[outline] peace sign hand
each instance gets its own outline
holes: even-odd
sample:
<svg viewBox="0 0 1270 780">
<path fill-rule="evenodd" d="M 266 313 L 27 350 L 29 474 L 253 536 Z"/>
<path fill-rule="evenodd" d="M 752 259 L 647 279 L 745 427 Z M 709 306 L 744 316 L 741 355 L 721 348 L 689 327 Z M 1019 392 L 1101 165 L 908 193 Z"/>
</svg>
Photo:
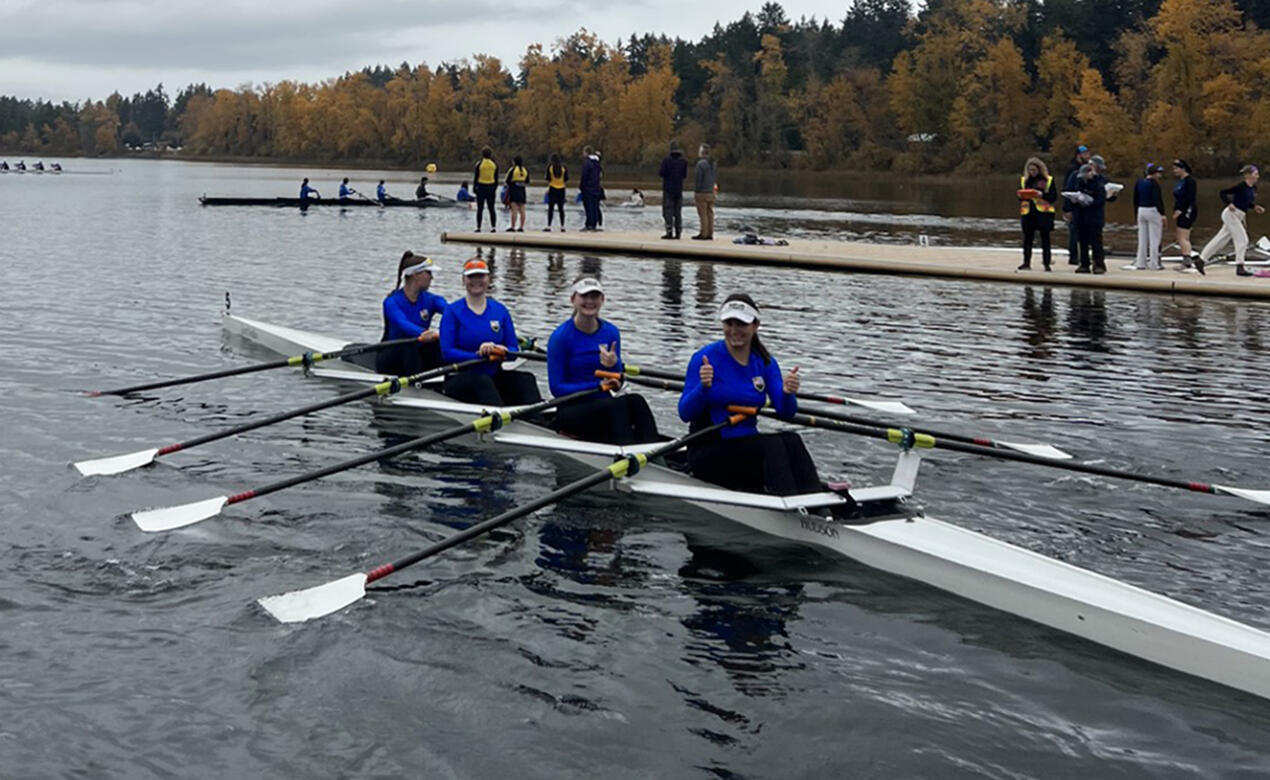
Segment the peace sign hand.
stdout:
<svg viewBox="0 0 1270 780">
<path fill-rule="evenodd" d="M 599 354 L 601 365 L 605 368 L 613 368 L 617 365 L 616 341 L 608 345 L 602 344 L 599 345 Z"/>
</svg>

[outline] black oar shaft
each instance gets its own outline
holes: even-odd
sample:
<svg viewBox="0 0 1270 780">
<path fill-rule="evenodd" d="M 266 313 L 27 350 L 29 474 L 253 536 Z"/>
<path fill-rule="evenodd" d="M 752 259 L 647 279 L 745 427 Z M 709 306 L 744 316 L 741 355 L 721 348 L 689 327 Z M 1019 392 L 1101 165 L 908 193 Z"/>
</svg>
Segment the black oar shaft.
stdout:
<svg viewBox="0 0 1270 780">
<path fill-rule="evenodd" d="M 591 388 L 551 399 L 507 413 L 498 413 L 481 417 L 435 433 L 408 440 L 397 445 L 369 453 L 316 470 L 273 482 L 261 487 L 241 492 L 228 497 L 226 505 L 234 504 L 318 479 L 376 461 L 388 458 L 471 432 L 478 432 L 491 428 L 495 417 L 509 421 L 552 408 L 594 394 L 598 388 Z"/>
<path fill-rule="evenodd" d="M 900 428 L 878 429 L 800 413 L 789 417 L 779 417 L 773 410 L 763 409 L 760 414 L 794 423 L 882 439 L 904 446 L 915 446 L 921 448 L 937 448 L 1083 473 L 1135 481 L 1196 492 L 1216 493 L 1215 487 L 1207 483 L 1184 481 L 1135 473 L 1107 467 L 1070 461 L 1061 461 L 1011 450 L 944 440 L 926 433 Z"/>
<path fill-rule="evenodd" d="M 394 394 L 404 388 L 431 378 L 461 370 L 475 365 L 488 363 L 487 359 L 479 358 L 443 366 L 423 372 L 376 384 L 372 387 L 344 394 L 337 397 L 276 414 L 265 418 L 162 447 L 155 455 L 160 456 L 219 440 L 329 408 L 353 402 L 360 399 Z"/>
<path fill-rule="evenodd" d="M 667 454 L 683 447 L 695 440 L 712 434 L 723 428 L 733 424 L 746 416 L 742 414 L 698 430 L 637 456 L 630 456 L 592 474 L 570 483 L 524 505 L 514 508 L 468 528 L 420 551 L 393 562 L 378 567 L 367 573 L 367 584 L 426 559 L 546 507 L 572 495 L 609 480 L 626 476 L 633 460 L 642 465 L 652 458 Z"/>
<path fill-rule="evenodd" d="M 298 366 L 319 361 L 352 356 L 417 341 L 416 337 L 406 338 L 347 347 L 329 353 L 309 352 L 299 355 L 267 362 L 232 368 L 190 376 L 141 384 L 105 391 L 91 391 L 88 395 L 121 395 L 217 379 L 292 366 Z"/>
</svg>

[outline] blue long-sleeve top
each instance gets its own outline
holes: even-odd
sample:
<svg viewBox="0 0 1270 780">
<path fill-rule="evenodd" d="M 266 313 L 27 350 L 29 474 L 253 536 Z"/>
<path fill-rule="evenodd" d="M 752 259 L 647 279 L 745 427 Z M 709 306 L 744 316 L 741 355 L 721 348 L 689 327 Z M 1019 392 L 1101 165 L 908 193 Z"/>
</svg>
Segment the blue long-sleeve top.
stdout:
<svg viewBox="0 0 1270 780">
<path fill-rule="evenodd" d="M 1223 203 L 1228 205 L 1232 204 L 1241 211 L 1246 212 L 1252 209 L 1255 204 L 1256 196 L 1256 185 L 1250 186 L 1245 182 L 1241 181 L 1232 187 L 1220 191 L 1220 196 Z"/>
<path fill-rule="evenodd" d="M 385 200 L 387 196 L 386 188 L 384 184 L 378 184 L 376 190 L 377 199 L 381 201 Z"/>
<path fill-rule="evenodd" d="M 443 314 L 447 307 L 447 303 L 443 297 L 429 291 L 421 291 L 414 302 L 410 301 L 403 289 L 397 289 L 383 300 L 383 315 L 385 328 L 382 340 L 392 340 L 410 337 L 417 337 L 431 326 L 432 316 Z"/>
<path fill-rule="evenodd" d="M 1188 176 L 1178 180 L 1173 189 L 1174 203 L 1174 210 L 1187 217 L 1194 218 L 1197 208 L 1197 186 L 1193 176 Z"/>
<path fill-rule="evenodd" d="M 466 297 L 460 297 L 446 307 L 440 323 L 440 346 L 443 358 L 447 363 L 477 359 L 479 346 L 486 341 L 506 347 L 509 352 L 518 351 L 518 342 L 510 314 L 506 307 L 495 299 L 487 297 L 485 311 L 478 315 L 469 308 Z M 478 366 L 469 370 L 492 375 L 500 369 L 496 361 L 484 366 Z"/>
<path fill-rule="evenodd" d="M 338 197 L 342 199 L 349 197 L 354 191 L 351 187 L 343 183 L 341 183 L 339 187 Z"/>
<path fill-rule="evenodd" d="M 1135 213 L 1138 208 L 1154 208 L 1162 215 L 1166 214 L 1162 192 L 1158 182 L 1147 177 L 1138 180 L 1134 189 L 1134 207 Z"/>
<path fill-rule="evenodd" d="M 594 375 L 597 370 L 620 372 L 624 369 L 620 356 L 621 342 L 619 329 L 608 321 L 600 320 L 596 333 L 588 334 L 577 328 L 574 319 L 570 317 L 553 331 L 548 343 L 548 375 L 550 391 L 553 396 L 559 396 L 598 386 L 599 379 Z M 613 345 L 619 361 L 611 368 L 601 365 L 599 347 Z"/>
<path fill-rule="evenodd" d="M 307 184 L 302 184 L 299 193 L 300 200 L 305 200 L 313 196 L 318 195 L 318 191 L 314 188 Z"/>
<path fill-rule="evenodd" d="M 471 193 L 466 186 L 461 186 L 456 195 L 456 200 L 459 202 L 471 202 L 475 200 L 475 196 L 471 194 Z"/>
<path fill-rule="evenodd" d="M 784 392 L 782 374 L 774 357 L 765 365 L 755 350 L 751 350 L 748 363 L 741 365 L 728 352 L 725 342 L 721 340 L 704 346 L 694 354 L 689 363 L 685 377 L 685 385 L 678 405 L 679 415 L 683 421 L 702 426 L 721 422 L 729 416 L 727 405 L 762 406 L 769 401 L 779 416 L 788 417 L 797 412 L 797 397 L 793 394 Z M 721 438 L 735 438 L 757 434 L 757 417 L 751 416 L 740 423 L 721 429 Z M 708 389 L 701 384 L 699 373 L 704 357 L 714 369 L 714 380 Z"/>
</svg>

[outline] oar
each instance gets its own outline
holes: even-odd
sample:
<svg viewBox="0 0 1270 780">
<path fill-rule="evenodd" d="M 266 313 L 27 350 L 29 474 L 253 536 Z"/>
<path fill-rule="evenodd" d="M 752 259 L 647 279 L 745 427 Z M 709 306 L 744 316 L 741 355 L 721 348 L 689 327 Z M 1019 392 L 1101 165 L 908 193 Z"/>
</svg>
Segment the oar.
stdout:
<svg viewBox="0 0 1270 780">
<path fill-rule="evenodd" d="M 92 396 L 111 395 L 126 395 L 132 393 L 163 388 L 291 366 L 307 366 L 320 361 L 352 356 L 375 351 L 416 341 L 427 341 L 422 337 L 434 331 L 426 331 L 419 337 L 413 337 L 346 347 L 329 353 L 311 352 L 267 362 L 179 378 L 136 385 L 112 390 L 98 391 L 86 391 L 86 395 Z"/>
<path fill-rule="evenodd" d="M 893 414 L 915 414 L 914 410 L 902 402 L 894 401 L 877 401 L 852 397 L 850 398 L 831 395 L 825 395 L 799 391 L 796 395 L 799 399 L 811 400 L 840 405 L 856 405 L 882 413 Z M 625 363 L 623 368 L 627 376 L 644 376 L 683 382 L 684 374 Z M 523 346 L 518 356 L 539 360 L 546 360 L 546 351 L 534 345 L 531 339 L 521 345 Z"/>
<path fill-rule="evenodd" d="M 1048 459 L 1070 459 L 1072 455 L 1051 445 L 1000 441 L 982 437 L 974 437 L 944 432 L 939 432 L 927 429 L 930 434 L 948 440 L 980 445 L 985 447 L 1009 449 Z M 831 410 L 815 410 L 811 416 L 836 420 L 876 428 L 891 428 L 892 424 Z M 628 380 L 634 383 L 649 387 L 678 392 L 682 391 L 684 382 L 637 376 L 629 376 Z M 598 372 L 597 376 L 620 379 L 623 375 L 607 372 Z"/>
<path fill-rule="evenodd" d="M 698 430 L 643 453 L 629 455 L 594 473 L 566 485 L 540 498 L 481 522 L 411 555 L 363 573 L 357 573 L 314 587 L 259 599 L 258 604 L 277 620 L 284 623 L 301 622 L 331 614 L 363 598 L 366 592 L 366 585 L 564 499 L 606 481 L 634 476 L 649 460 L 681 448 L 697 439 L 714 433 L 745 418 L 747 414 L 739 413 L 727 420 Z"/>
<path fill-rule="evenodd" d="M 773 409 L 760 409 L 756 413 L 798 424 L 883 439 L 904 447 L 937 448 L 1038 465 L 1065 470 L 1133 481 L 1189 491 L 1219 495 L 1227 494 L 1260 504 L 1270 505 L 1270 490 L 1247 489 L 1192 481 L 1185 481 L 1147 475 L 1100 466 L 1056 460 L 1024 453 L 940 439 L 929 434 L 904 428 L 880 430 L 800 413 L 789 417 L 778 417 Z M 740 413 L 752 411 L 751 407 L 729 407 L 729 411 Z"/>
<path fill-rule="evenodd" d="M 133 512 L 131 516 L 141 530 L 148 532 L 166 531 L 190 525 L 218 515 L 225 506 L 239 503 L 287 488 L 312 481 L 359 466 L 460 436 L 470 432 L 482 432 L 496 430 L 511 421 L 592 395 L 598 390 L 611 387 L 611 380 L 606 380 L 598 386 L 509 411 L 497 411 L 439 432 L 415 438 L 394 446 L 373 452 L 313 471 L 273 482 L 261 487 L 228 495 L 177 506 Z"/>
<path fill-rule="evenodd" d="M 487 358 L 477 358 L 378 383 L 368 388 L 351 392 L 326 401 L 319 402 L 181 442 L 120 455 L 77 462 L 72 465 L 84 476 L 118 474 L 150 464 L 158 457 L 229 437 L 328 408 L 375 396 L 384 396 L 397 393 L 402 389 L 436 377 L 488 362 Z"/>
</svg>

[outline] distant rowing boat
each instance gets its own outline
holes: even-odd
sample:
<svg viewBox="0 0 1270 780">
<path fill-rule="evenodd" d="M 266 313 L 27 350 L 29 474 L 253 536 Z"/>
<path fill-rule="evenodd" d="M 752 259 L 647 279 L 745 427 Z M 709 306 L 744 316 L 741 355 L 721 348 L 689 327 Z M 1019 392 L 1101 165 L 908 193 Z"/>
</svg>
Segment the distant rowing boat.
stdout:
<svg viewBox="0 0 1270 780">
<path fill-rule="evenodd" d="M 383 203 L 365 199 L 326 199 L 320 200 L 308 199 L 307 207 L 324 206 L 355 207 L 420 208 L 466 206 L 449 200 L 389 200 Z M 300 198 L 277 197 L 273 198 L 233 197 L 216 197 L 200 196 L 199 203 L 205 206 L 242 206 L 301 207 Z"/>
</svg>

